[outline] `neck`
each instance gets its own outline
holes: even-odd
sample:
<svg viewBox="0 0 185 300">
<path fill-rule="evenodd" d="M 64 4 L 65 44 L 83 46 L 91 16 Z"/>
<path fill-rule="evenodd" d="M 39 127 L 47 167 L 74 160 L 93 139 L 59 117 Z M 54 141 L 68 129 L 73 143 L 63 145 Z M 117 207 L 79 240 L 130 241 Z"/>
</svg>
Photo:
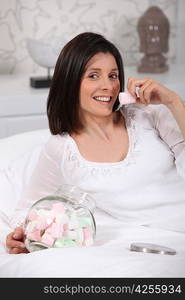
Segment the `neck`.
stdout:
<svg viewBox="0 0 185 300">
<path fill-rule="evenodd" d="M 121 115 L 120 112 L 113 112 L 110 116 L 104 117 L 100 117 L 89 115 L 84 119 L 83 120 L 84 127 L 83 132 L 84 133 L 88 135 L 93 137 L 98 136 L 105 139 L 109 139 L 109 138 L 112 134 L 114 130 L 114 128 L 120 124 L 120 119 Z"/>
</svg>

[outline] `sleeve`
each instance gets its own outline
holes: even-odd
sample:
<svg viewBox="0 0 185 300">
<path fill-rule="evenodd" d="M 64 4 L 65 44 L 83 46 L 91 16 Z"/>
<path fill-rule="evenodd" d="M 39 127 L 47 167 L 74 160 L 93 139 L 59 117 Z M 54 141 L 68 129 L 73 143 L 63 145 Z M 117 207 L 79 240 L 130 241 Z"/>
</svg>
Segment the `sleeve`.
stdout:
<svg viewBox="0 0 185 300">
<path fill-rule="evenodd" d="M 46 196 L 53 194 L 59 187 L 61 185 L 62 179 L 61 165 L 63 156 L 63 151 L 62 138 L 59 136 L 51 136 L 48 142 L 44 146 L 42 150 L 35 168 L 34 169 L 29 182 L 27 186 L 23 189 L 21 198 L 19 202 L 13 215 L 9 219 L 10 227 L 14 228 L 21 225 L 23 223 L 27 213 L 29 209 L 33 204 L 36 201 Z"/>
<path fill-rule="evenodd" d="M 161 139 L 169 146 L 174 155 L 175 162 L 178 174 L 183 178 L 185 179 L 185 142 L 184 138 L 176 121 L 171 112 L 166 106 L 161 104 L 162 105 L 157 105 L 157 108 L 155 109 L 154 118 L 155 127 L 157 130 Z"/>
</svg>

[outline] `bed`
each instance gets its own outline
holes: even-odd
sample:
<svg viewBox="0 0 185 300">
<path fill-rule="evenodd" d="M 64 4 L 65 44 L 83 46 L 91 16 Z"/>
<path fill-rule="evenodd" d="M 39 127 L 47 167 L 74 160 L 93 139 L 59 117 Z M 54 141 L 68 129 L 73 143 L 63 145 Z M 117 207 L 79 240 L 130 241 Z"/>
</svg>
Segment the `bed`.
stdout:
<svg viewBox="0 0 185 300">
<path fill-rule="evenodd" d="M 89 247 L 50 249 L 37 251 L 27 254 L 8 254 L 5 244 L 5 240 L 6 236 L 12 229 L 8 221 L 8 219 L 14 211 L 22 189 L 29 181 L 30 176 L 37 161 L 41 150 L 44 144 L 50 136 L 49 130 L 45 129 L 18 134 L 10 137 L 0 139 L 0 229 L 0 277 L 89 277 L 161 277 L 165 278 L 170 277 L 185 277 L 185 228 L 182 223 L 184 220 L 179 220 L 179 226 L 174 227 L 173 224 L 166 222 L 170 226 L 158 226 L 151 228 L 142 226 L 130 225 L 114 218 L 102 211 L 96 209 L 95 216 L 97 227 L 97 231 L 94 245 Z M 134 242 L 143 242 L 157 244 L 176 249 L 177 255 L 168 255 L 130 251 L 130 245 Z M 168 214 L 166 214 L 166 220 L 168 221 Z"/>
</svg>

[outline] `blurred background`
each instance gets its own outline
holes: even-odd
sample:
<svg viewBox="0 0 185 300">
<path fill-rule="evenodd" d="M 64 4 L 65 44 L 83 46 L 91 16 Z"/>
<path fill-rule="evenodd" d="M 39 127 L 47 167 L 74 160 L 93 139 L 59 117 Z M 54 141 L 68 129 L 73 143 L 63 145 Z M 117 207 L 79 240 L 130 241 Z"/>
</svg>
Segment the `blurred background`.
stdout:
<svg viewBox="0 0 185 300">
<path fill-rule="evenodd" d="M 30 78 L 37 78 L 37 76 L 47 76 L 48 72 L 48 67 L 52 72 L 57 57 L 64 44 L 79 33 L 86 31 L 91 31 L 103 34 L 107 38 L 117 45 L 122 55 L 124 63 L 126 79 L 130 76 L 145 77 L 150 77 L 155 79 L 178 92 L 185 99 L 185 20 L 184 16 L 185 10 L 185 0 L 179 0 L 100 0 L 0 0 L 0 121 L 0 138 L 21 132 L 43 128 L 47 128 L 46 107 L 46 103 L 49 87 L 41 88 L 33 88 L 30 83 Z M 168 67 L 166 71 L 146 73 L 138 72 L 138 67 L 144 54 L 141 50 L 141 41 L 138 32 L 138 22 L 145 12 L 152 6 L 157 6 L 165 15 L 169 22 L 168 50 L 164 54 L 166 61 Z M 45 62 L 40 61 L 45 57 Z"/>
</svg>

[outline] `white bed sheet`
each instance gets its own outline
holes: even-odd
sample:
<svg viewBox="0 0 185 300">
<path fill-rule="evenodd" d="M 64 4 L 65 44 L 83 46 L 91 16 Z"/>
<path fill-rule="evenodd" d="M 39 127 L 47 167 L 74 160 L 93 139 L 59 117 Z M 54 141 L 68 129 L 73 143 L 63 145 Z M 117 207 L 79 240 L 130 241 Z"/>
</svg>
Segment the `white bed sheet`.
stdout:
<svg viewBox="0 0 185 300">
<path fill-rule="evenodd" d="M 185 234 L 178 232 L 165 230 L 154 228 L 148 228 L 140 226 L 132 226 L 116 220 L 102 212 L 96 212 L 97 228 L 97 233 L 94 245 L 90 247 L 54 249 L 42 250 L 27 254 L 8 254 L 2 242 L 8 230 L 7 224 L 1 219 L 1 237 L 0 260 L 0 277 L 93 277 L 160 277 L 164 278 L 169 277 L 185 277 Z M 154 243 L 173 248 L 177 251 L 177 255 L 167 255 L 135 252 L 129 250 L 131 242 L 147 242 Z"/>
<path fill-rule="evenodd" d="M 1 198 L 0 205 L 0 277 L 105 277 L 185 277 L 185 230 L 182 232 L 182 223 L 185 220 L 179 220 L 179 228 L 174 226 L 166 213 L 165 227 L 163 224 L 157 224 L 152 228 L 127 224 L 115 219 L 101 211 L 97 210 L 95 215 L 97 226 L 97 232 L 94 245 L 90 247 L 72 248 L 52 249 L 37 251 L 32 253 L 15 255 L 7 252 L 5 248 L 5 243 L 6 235 L 12 230 L 9 225 L 5 214 L 12 213 L 18 200 L 24 184 L 26 184 L 33 169 L 43 144 L 47 139 L 49 135 L 48 131 L 38 131 L 34 132 L 22 134 L 9 138 L 0 140 L 0 168 L 1 172 L 0 191 Z M 146 242 L 158 244 L 173 248 L 177 251 L 177 255 L 168 255 L 145 253 L 138 253 L 129 250 L 130 244 L 134 242 Z"/>
</svg>

